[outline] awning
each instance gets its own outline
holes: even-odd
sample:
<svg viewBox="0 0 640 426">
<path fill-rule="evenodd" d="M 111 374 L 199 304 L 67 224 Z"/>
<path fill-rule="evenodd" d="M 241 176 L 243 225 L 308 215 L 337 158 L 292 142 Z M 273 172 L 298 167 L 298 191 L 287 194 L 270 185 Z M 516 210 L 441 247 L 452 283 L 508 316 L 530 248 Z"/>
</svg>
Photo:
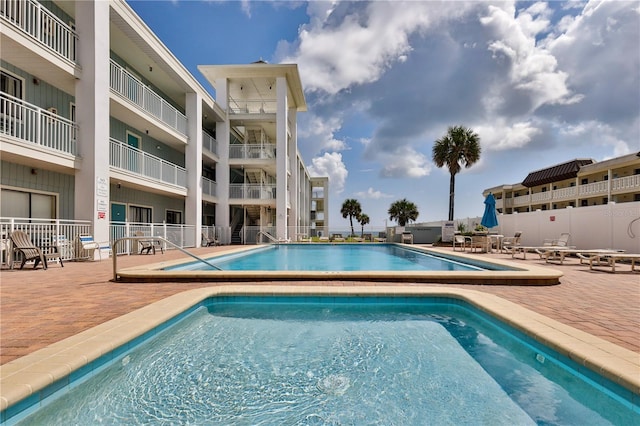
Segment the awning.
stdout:
<svg viewBox="0 0 640 426">
<path fill-rule="evenodd" d="M 576 159 L 571 161 L 544 169 L 529 173 L 522 183 L 526 187 L 531 187 L 576 177 L 581 166 L 594 163 L 594 160 L 590 159 Z"/>
</svg>

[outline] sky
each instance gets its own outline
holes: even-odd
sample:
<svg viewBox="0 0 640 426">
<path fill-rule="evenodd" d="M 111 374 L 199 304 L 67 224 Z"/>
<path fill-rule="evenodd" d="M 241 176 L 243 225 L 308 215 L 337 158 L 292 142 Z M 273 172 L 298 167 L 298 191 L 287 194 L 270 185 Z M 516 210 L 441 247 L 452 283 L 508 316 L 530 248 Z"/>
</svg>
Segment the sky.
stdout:
<svg viewBox="0 0 640 426">
<path fill-rule="evenodd" d="M 482 151 L 478 162 L 456 175 L 455 219 L 483 216 L 483 189 L 522 182 L 529 172 L 581 157 L 599 161 L 640 151 L 640 1 L 515 2 L 511 1 L 310 1 L 303 1 L 129 0 L 129 4 L 192 74 L 215 96 L 215 91 L 197 69 L 197 65 L 246 64 L 257 61 L 298 64 L 309 111 L 298 114 L 298 147 L 311 176 L 329 176 L 329 224 L 332 229 L 349 225 L 339 212 L 345 199 L 358 199 L 373 228 L 396 224 L 389 219 L 388 210 L 393 202 L 406 199 L 418 207 L 417 223 L 448 219 L 449 169 L 437 167 L 432 158 L 433 142 L 446 135 L 449 126 L 465 126 L 478 134 Z"/>
</svg>

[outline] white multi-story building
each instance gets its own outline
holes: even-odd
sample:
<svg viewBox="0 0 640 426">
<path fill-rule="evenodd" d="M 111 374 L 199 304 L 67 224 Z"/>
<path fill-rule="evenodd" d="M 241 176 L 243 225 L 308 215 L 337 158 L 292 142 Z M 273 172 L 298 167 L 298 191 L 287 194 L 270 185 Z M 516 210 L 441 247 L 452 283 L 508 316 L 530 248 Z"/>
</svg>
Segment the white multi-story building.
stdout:
<svg viewBox="0 0 640 426">
<path fill-rule="evenodd" d="M 97 241 L 110 241 L 140 228 L 157 236 L 165 236 L 182 246 L 199 246 L 202 233 L 215 232 L 222 242 L 252 243 L 264 238 L 292 239 L 311 230 L 312 182 L 297 149 L 297 112 L 307 110 L 297 65 L 273 65 L 262 62 L 244 65 L 206 65 L 199 68 L 216 89 L 216 100 L 209 94 L 165 46 L 124 0 L 78 1 L 0 0 L 0 96 L 1 212 L 5 233 L 9 219 L 39 221 L 53 220 L 84 223 Z"/>
</svg>

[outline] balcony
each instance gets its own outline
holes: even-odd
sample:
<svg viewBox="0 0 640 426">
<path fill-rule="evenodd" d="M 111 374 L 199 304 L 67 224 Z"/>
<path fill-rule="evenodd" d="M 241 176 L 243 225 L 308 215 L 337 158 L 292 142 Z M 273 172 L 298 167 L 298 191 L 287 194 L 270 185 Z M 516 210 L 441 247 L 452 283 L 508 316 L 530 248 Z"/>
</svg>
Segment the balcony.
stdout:
<svg viewBox="0 0 640 426">
<path fill-rule="evenodd" d="M 579 185 L 579 189 L 578 193 L 580 197 L 589 197 L 593 196 L 606 195 L 608 191 L 608 181 L 602 181 L 581 185 Z"/>
<path fill-rule="evenodd" d="M 110 155 L 109 159 L 111 167 L 119 169 L 156 181 L 186 188 L 187 174 L 186 169 L 121 142 L 112 138 L 110 140 Z"/>
<path fill-rule="evenodd" d="M 204 130 L 202 133 L 202 142 L 203 148 L 217 156 L 218 154 L 218 141 L 206 132 Z"/>
<path fill-rule="evenodd" d="M 230 184 L 229 189 L 229 197 L 232 199 L 242 199 L 265 200 L 274 200 L 276 197 L 276 184 Z"/>
<path fill-rule="evenodd" d="M 76 49 L 78 37 L 74 30 L 67 24 L 54 15 L 37 1 L 31 0 L 0 0 L 0 17 L 11 25 L 18 28 L 23 32 L 44 45 L 58 56 L 72 64 L 76 64 Z"/>
<path fill-rule="evenodd" d="M 202 192 L 204 195 L 208 195 L 214 197 L 218 196 L 217 195 L 217 183 L 205 177 L 201 177 L 202 188 Z"/>
<path fill-rule="evenodd" d="M 229 159 L 275 159 L 276 153 L 276 144 L 270 144 L 264 145 L 258 144 L 231 144 L 229 147 Z"/>
<path fill-rule="evenodd" d="M 14 138 L 21 141 L 37 145 L 48 150 L 69 154 L 73 156 L 77 155 L 77 127 L 75 123 L 58 115 L 52 110 L 46 110 L 0 91 L 0 134 Z"/>
<path fill-rule="evenodd" d="M 115 62 L 111 60 L 110 67 L 110 88 L 114 92 L 128 100 L 150 115 L 177 132 L 186 137 L 186 133 L 187 121 L 186 116 L 171 105 L 159 95 L 146 86 L 134 76 Z"/>
<path fill-rule="evenodd" d="M 612 192 L 631 191 L 636 191 L 640 190 L 640 175 L 634 175 L 613 179 L 612 182 Z"/>
</svg>

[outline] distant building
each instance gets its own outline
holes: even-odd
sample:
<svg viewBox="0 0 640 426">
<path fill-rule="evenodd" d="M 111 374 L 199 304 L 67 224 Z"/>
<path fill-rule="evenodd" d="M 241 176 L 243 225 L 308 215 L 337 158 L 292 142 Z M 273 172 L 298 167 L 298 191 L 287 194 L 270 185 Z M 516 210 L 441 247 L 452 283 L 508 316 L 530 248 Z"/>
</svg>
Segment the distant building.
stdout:
<svg viewBox="0 0 640 426">
<path fill-rule="evenodd" d="M 199 68 L 216 89 L 216 100 L 210 95 L 165 46 L 125 1 L 48 1 L 22 0 L 5 2 L 0 10 L 1 77 L 0 92 L 1 217 L 6 218 L 88 220 L 96 241 L 114 240 L 118 225 L 126 223 L 172 225 L 178 245 L 199 246 L 203 229 L 217 229 L 225 243 L 253 243 L 264 232 L 274 238 L 291 238 L 298 233 L 310 233 L 313 206 L 326 205 L 328 194 L 325 185 L 324 199 L 312 201 L 312 180 L 297 149 L 297 113 L 307 109 L 296 64 L 274 65 L 261 62 L 243 65 L 204 65 Z"/>
<path fill-rule="evenodd" d="M 562 209 L 568 207 L 581 207 L 605 204 L 611 201 L 618 203 L 640 201 L 640 152 L 599 162 L 589 159 L 576 159 L 529 173 L 521 183 L 513 184 L 505 184 L 485 189 L 483 195 L 493 194 L 496 199 L 496 208 L 499 213 L 508 214 L 544 210 Z"/>
</svg>

